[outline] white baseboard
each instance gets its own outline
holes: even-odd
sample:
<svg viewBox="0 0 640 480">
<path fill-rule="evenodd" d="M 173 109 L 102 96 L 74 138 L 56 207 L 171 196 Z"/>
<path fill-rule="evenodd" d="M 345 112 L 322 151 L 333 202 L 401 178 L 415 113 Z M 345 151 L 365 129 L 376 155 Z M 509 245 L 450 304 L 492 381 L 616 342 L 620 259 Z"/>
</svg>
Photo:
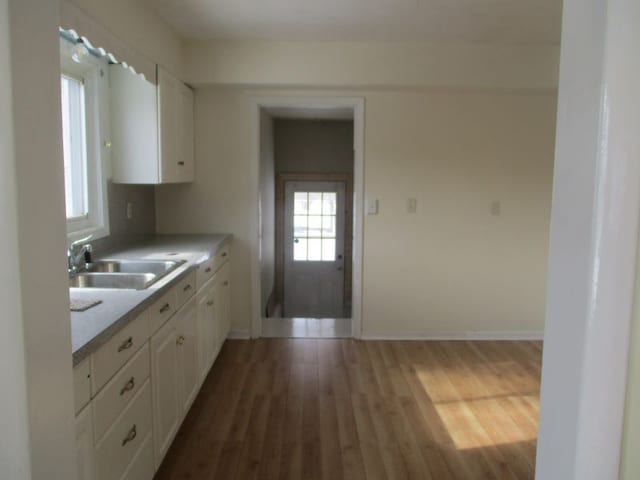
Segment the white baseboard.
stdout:
<svg viewBox="0 0 640 480">
<path fill-rule="evenodd" d="M 227 338 L 230 339 L 249 339 L 251 338 L 249 330 L 243 329 L 245 330 L 231 330 Z"/>
<path fill-rule="evenodd" d="M 516 340 L 527 341 L 542 341 L 544 336 L 544 331 L 470 331 L 466 332 L 444 332 L 436 333 L 384 334 L 362 334 L 361 340 L 430 340 L 447 341 L 466 340 L 489 341 L 512 341 Z"/>
</svg>

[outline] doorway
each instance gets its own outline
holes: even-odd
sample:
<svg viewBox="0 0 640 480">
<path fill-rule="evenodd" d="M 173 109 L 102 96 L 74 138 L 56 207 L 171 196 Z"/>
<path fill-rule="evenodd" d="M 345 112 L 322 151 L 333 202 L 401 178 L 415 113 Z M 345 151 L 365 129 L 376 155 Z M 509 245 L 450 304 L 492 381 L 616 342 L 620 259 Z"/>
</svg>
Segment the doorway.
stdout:
<svg viewBox="0 0 640 480">
<path fill-rule="evenodd" d="M 251 336 L 320 337 L 360 337 L 362 192 L 362 133 L 363 103 L 361 99 L 285 99 L 258 101 L 258 201 L 258 241 L 253 273 L 255 291 L 254 302 L 259 312 L 254 319 Z"/>
</svg>

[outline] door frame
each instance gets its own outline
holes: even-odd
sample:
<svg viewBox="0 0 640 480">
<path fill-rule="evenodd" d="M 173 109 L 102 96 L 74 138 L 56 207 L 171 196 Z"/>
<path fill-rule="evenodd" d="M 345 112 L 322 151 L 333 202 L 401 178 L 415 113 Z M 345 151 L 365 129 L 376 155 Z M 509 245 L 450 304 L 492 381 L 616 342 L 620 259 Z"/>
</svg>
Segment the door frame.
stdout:
<svg viewBox="0 0 640 480">
<path fill-rule="evenodd" d="M 250 338 L 259 338 L 262 332 L 263 312 L 261 307 L 260 246 L 260 113 L 272 109 L 308 109 L 312 108 L 323 109 L 349 109 L 353 110 L 354 134 L 354 167 L 352 183 L 353 215 L 352 267 L 351 271 L 352 305 L 351 325 L 353 338 L 362 338 L 362 279 L 363 245 L 364 193 L 364 115 L 365 101 L 363 97 L 299 96 L 283 96 L 252 97 L 250 101 L 252 112 L 253 133 L 251 145 L 252 149 L 250 169 L 251 192 L 250 205 L 251 212 L 249 229 L 250 235 L 251 289 L 252 313 Z"/>
<path fill-rule="evenodd" d="M 345 205 L 344 248 L 343 254 L 345 259 L 344 268 L 344 285 L 343 294 L 345 300 L 352 296 L 353 232 L 353 176 L 348 173 L 287 173 L 276 174 L 275 207 L 275 218 L 276 224 L 275 237 L 275 256 L 276 260 L 275 277 L 275 300 L 284 306 L 284 223 L 285 197 L 285 186 L 286 182 L 298 181 L 302 182 L 311 181 L 345 182 Z"/>
</svg>

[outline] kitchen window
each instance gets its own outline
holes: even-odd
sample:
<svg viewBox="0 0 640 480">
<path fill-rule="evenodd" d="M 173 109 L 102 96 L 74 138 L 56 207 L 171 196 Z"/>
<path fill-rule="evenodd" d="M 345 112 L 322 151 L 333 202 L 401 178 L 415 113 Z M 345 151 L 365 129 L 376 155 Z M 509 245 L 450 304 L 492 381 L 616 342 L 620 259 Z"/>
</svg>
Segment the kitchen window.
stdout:
<svg viewBox="0 0 640 480">
<path fill-rule="evenodd" d="M 60 80 L 65 192 L 66 217 L 68 239 L 73 240 L 92 234 L 95 239 L 109 235 L 106 183 L 106 166 L 108 153 L 105 140 L 107 136 L 108 120 L 106 61 L 91 54 L 82 43 L 75 44 L 65 39 L 61 39 L 61 75 Z"/>
</svg>

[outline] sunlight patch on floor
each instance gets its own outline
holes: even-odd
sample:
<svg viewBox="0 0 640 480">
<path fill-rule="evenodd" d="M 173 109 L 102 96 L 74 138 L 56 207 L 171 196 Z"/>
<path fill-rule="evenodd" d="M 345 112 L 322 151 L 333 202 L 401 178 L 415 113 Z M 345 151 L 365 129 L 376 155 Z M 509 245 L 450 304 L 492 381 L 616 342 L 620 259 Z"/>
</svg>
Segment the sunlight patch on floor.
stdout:
<svg viewBox="0 0 640 480">
<path fill-rule="evenodd" d="M 534 395 L 520 395 L 508 396 L 501 395 L 494 397 L 465 398 L 464 400 L 434 403 L 434 407 L 457 449 L 464 450 L 500 445 L 536 441 L 537 437 L 537 425 L 522 421 L 515 421 L 520 416 L 525 419 L 525 411 L 538 401 Z"/>
</svg>

